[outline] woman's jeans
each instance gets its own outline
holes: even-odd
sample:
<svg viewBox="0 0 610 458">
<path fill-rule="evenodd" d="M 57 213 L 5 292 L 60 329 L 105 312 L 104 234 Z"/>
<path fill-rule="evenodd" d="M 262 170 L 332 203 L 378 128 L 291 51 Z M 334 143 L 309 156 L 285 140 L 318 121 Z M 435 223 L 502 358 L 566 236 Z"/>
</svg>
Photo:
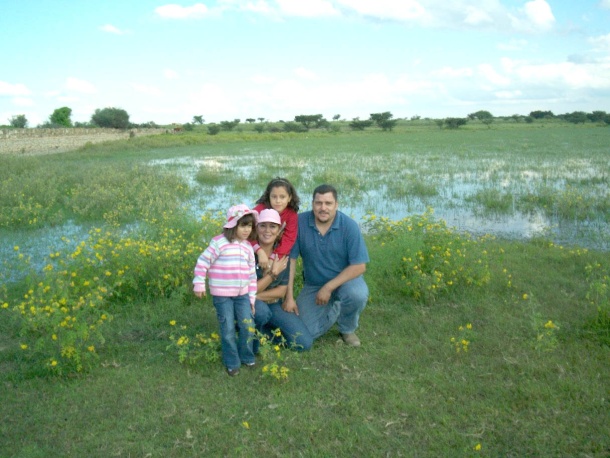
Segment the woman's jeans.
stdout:
<svg viewBox="0 0 610 458">
<path fill-rule="evenodd" d="M 250 364 L 255 362 L 253 347 L 253 334 L 250 330 L 254 328 L 254 323 L 251 311 L 250 300 L 248 294 L 234 297 L 212 296 L 214 306 L 216 310 L 220 328 L 222 356 L 223 362 L 227 369 L 237 369 L 243 364 Z M 236 326 L 240 332 L 236 332 Z"/>
<path fill-rule="evenodd" d="M 292 350 L 301 351 L 305 351 L 310 350 L 313 344 L 313 339 L 309 331 L 299 316 L 295 314 L 284 311 L 281 306 L 282 300 L 269 304 L 256 299 L 255 306 L 255 321 L 256 327 L 262 334 L 271 335 L 275 330 L 279 328 L 288 345 Z M 255 341 L 255 350 L 258 350 L 258 341 Z"/>
</svg>

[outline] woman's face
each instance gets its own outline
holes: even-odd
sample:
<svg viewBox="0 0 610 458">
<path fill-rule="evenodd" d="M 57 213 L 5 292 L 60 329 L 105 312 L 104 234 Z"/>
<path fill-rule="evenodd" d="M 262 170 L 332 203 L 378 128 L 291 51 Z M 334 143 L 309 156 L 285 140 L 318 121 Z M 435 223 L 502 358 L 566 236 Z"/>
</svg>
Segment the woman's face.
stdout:
<svg viewBox="0 0 610 458">
<path fill-rule="evenodd" d="M 286 209 L 292 199 L 285 187 L 281 186 L 277 186 L 272 188 L 269 194 L 269 198 L 271 206 L 274 209 L 279 213 Z"/>
<path fill-rule="evenodd" d="M 257 230 L 258 240 L 260 245 L 270 245 L 274 243 L 279 233 L 280 226 L 277 224 L 269 222 L 264 222 L 257 225 Z"/>
</svg>

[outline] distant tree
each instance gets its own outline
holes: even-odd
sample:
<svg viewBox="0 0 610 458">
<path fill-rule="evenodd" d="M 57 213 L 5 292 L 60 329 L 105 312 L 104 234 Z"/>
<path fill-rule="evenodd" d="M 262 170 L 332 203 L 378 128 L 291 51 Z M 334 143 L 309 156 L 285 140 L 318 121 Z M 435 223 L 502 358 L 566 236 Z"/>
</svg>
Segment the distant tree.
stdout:
<svg viewBox="0 0 610 458">
<path fill-rule="evenodd" d="M 308 130 L 308 128 L 303 123 L 295 122 L 285 122 L 283 126 L 283 127 L 284 132 L 295 132 L 300 133 L 309 131 Z"/>
<path fill-rule="evenodd" d="M 461 126 L 466 124 L 469 120 L 466 118 L 455 118 L 451 117 L 453 118 L 445 118 L 444 123 L 445 126 L 449 129 L 457 129 Z"/>
<path fill-rule="evenodd" d="M 55 109 L 53 113 L 50 115 L 49 120 L 51 124 L 64 127 L 71 127 L 72 125 L 71 117 L 72 109 L 68 107 L 60 107 L 62 108 Z"/>
<path fill-rule="evenodd" d="M 349 126 L 352 130 L 363 131 L 368 127 L 372 126 L 373 122 L 372 120 L 360 120 L 359 118 L 355 118 L 350 122 Z"/>
<path fill-rule="evenodd" d="M 231 131 L 240 123 L 240 119 L 235 119 L 232 121 L 221 121 L 220 124 L 220 128 L 224 131 Z"/>
<path fill-rule="evenodd" d="M 376 123 L 382 130 L 386 131 L 390 131 L 394 128 L 398 121 L 394 119 L 392 113 L 388 111 L 389 112 L 377 113 L 372 113 L 370 116 L 370 120 Z"/>
<path fill-rule="evenodd" d="M 28 121 L 25 115 L 21 114 L 22 115 L 16 115 L 12 116 L 9 120 L 9 123 L 12 127 L 17 128 L 23 128 L 27 127 Z"/>
<path fill-rule="evenodd" d="M 207 126 L 208 134 L 211 135 L 216 135 L 220 132 L 221 128 L 219 125 L 213 123 Z"/>
<path fill-rule="evenodd" d="M 440 128 L 438 129 L 442 129 L 444 125 L 445 121 L 444 119 L 436 119 L 435 122 L 435 124 Z"/>
<path fill-rule="evenodd" d="M 87 128 L 96 127 L 89 122 L 79 122 L 77 121 L 73 123 L 73 126 L 79 128 Z"/>
<path fill-rule="evenodd" d="M 522 116 L 518 114 L 515 114 L 511 115 L 511 118 L 516 122 L 520 122 L 522 120 Z"/>
<path fill-rule="evenodd" d="M 555 118 L 554 117 L 556 116 L 551 112 L 553 111 L 544 111 L 538 110 L 530 112 L 529 116 L 535 119 Z"/>
<path fill-rule="evenodd" d="M 320 123 L 324 120 L 323 115 L 319 114 L 315 115 L 301 115 L 295 116 L 294 121 L 303 125 L 308 131 L 312 126 L 319 127 Z"/>
<path fill-rule="evenodd" d="M 332 121 L 338 121 L 340 118 L 340 114 L 335 114 L 337 115 L 334 115 L 332 119 L 334 120 Z"/>
<path fill-rule="evenodd" d="M 196 114 L 194 117 L 193 115 L 193 124 L 198 124 L 202 125 L 205 121 L 202 115 L 197 116 Z"/>
<path fill-rule="evenodd" d="M 182 126 L 185 131 L 193 131 L 194 129 L 194 124 L 190 123 L 185 123 L 187 124 L 183 124 L 183 126 Z"/>
<path fill-rule="evenodd" d="M 411 117 L 410 120 L 412 121 L 416 121 L 421 119 L 421 116 L 417 115 L 415 115 Z"/>
<path fill-rule="evenodd" d="M 604 122 L 605 119 L 607 115 L 608 114 L 604 111 L 592 111 L 594 112 L 588 114 L 587 116 L 590 121 L 595 122 Z"/>
<path fill-rule="evenodd" d="M 261 121 L 261 123 L 265 121 L 265 118 L 261 117 L 257 118 L 260 123 Z"/>
<path fill-rule="evenodd" d="M 106 128 L 125 129 L 129 128 L 130 126 L 128 113 L 123 109 L 112 107 L 108 107 L 103 109 L 96 109 L 91 118 L 91 123 L 100 127 Z"/>
<path fill-rule="evenodd" d="M 530 116 L 526 116 L 524 119 L 526 123 L 533 123 L 534 121 L 534 117 Z"/>
<path fill-rule="evenodd" d="M 247 117 L 246 122 L 250 123 L 250 124 L 255 122 L 256 120 L 253 118 L 248 118 Z"/>
<path fill-rule="evenodd" d="M 492 123 L 493 123 L 494 119 L 493 117 L 486 117 L 479 120 L 484 124 L 485 124 L 489 129 Z"/>
<path fill-rule="evenodd" d="M 584 124 L 588 119 L 587 115 L 585 112 L 581 111 L 573 111 L 575 112 L 565 114 L 562 116 L 564 120 L 575 124 L 582 123 Z"/>
<path fill-rule="evenodd" d="M 261 123 L 254 125 L 254 130 L 259 133 L 262 133 L 264 131 L 265 127 L 265 125 Z"/>
<path fill-rule="evenodd" d="M 493 116 L 489 111 L 483 110 L 479 110 L 479 111 L 469 114 L 468 113 L 468 118 L 471 120 L 477 119 L 481 121 L 485 119 L 493 118 Z"/>
</svg>

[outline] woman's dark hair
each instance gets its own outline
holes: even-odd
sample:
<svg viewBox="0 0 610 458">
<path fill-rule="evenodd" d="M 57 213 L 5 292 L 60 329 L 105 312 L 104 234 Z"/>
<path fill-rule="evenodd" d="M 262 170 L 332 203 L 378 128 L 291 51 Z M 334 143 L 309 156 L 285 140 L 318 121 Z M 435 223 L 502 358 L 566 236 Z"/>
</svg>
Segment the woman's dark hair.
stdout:
<svg viewBox="0 0 610 458">
<path fill-rule="evenodd" d="M 269 182 L 262 196 L 258 199 L 257 204 L 264 204 L 266 208 L 271 208 L 270 197 L 270 193 L 273 188 L 279 187 L 283 187 L 291 197 L 288 207 L 292 209 L 296 213 L 298 213 L 300 205 L 300 200 L 297 193 L 296 189 L 290 182 L 290 181 L 284 178 L 276 177 Z"/>
<path fill-rule="evenodd" d="M 223 234 L 229 242 L 233 242 L 237 239 L 236 232 L 238 226 L 251 226 L 252 230 L 247 240 L 256 240 L 256 221 L 253 214 L 250 213 L 243 216 L 238 220 L 237 225 L 231 228 L 223 228 Z"/>
</svg>

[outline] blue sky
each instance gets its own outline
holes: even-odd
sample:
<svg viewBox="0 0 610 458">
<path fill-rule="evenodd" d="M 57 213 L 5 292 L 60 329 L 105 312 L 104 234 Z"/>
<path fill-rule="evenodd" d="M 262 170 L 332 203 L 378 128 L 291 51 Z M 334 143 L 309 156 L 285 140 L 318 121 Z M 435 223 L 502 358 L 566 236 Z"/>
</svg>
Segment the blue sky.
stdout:
<svg viewBox="0 0 610 458">
<path fill-rule="evenodd" d="M 199 114 L 208 122 L 237 119 L 291 120 L 298 114 L 323 114 L 328 120 L 338 113 L 343 119 L 366 118 L 374 112 L 391 111 L 397 118 L 462 116 L 483 109 L 497 115 L 527 114 L 534 110 L 550 110 L 557 114 L 575 111 L 610 110 L 610 0 L 205 0 L 201 2 L 169 3 L 141 0 L 73 0 L 0 0 L 0 125 L 16 114 L 26 114 L 30 128 L 44 122 L 57 107 L 70 106 L 73 121 L 88 122 L 96 108 L 115 107 L 126 109 L 132 122 L 186 123 Z"/>
</svg>

